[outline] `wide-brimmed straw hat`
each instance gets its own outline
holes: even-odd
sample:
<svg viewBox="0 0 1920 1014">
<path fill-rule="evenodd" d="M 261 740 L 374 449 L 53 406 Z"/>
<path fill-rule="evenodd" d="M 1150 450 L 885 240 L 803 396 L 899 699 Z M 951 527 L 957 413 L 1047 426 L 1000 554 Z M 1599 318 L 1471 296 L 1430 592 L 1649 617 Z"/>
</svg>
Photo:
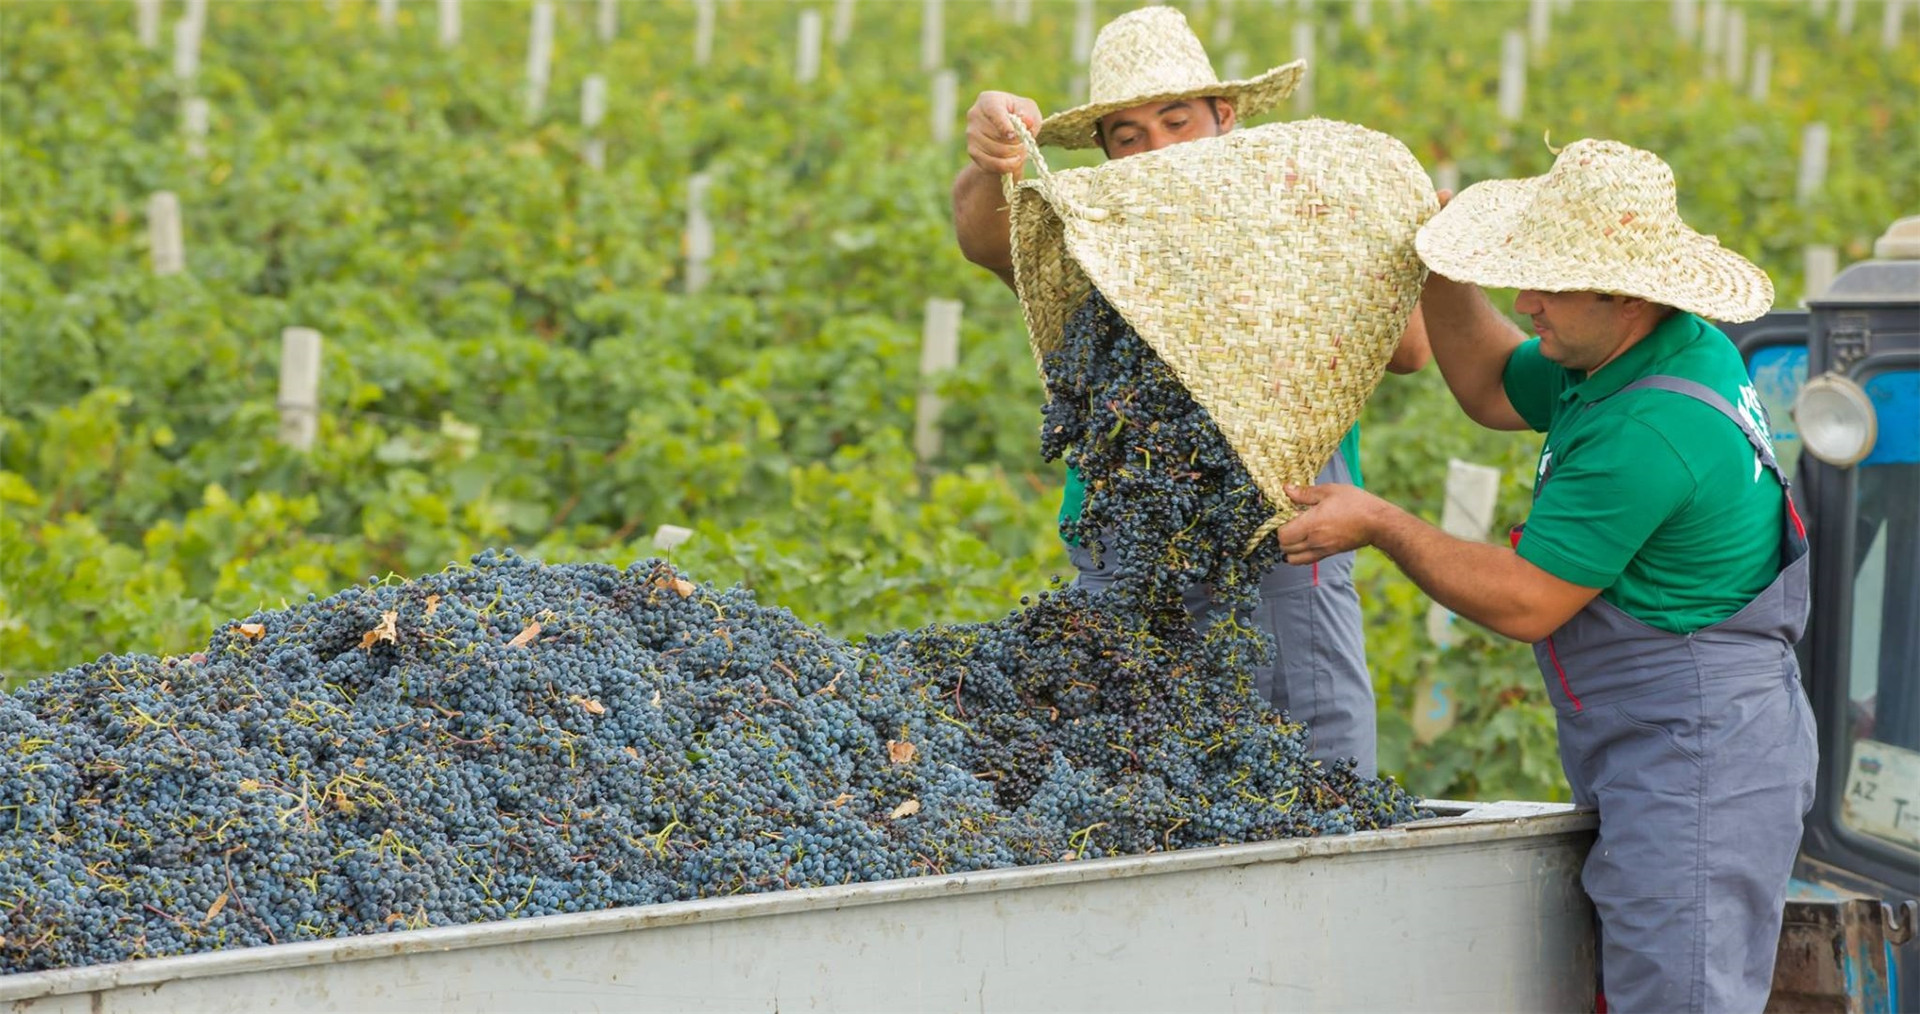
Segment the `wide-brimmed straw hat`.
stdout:
<svg viewBox="0 0 1920 1014">
<path fill-rule="evenodd" d="M 1178 9 L 1156 5 L 1124 14 L 1105 26 L 1097 36 L 1089 61 L 1089 103 L 1044 118 L 1038 134 L 1040 144 L 1074 148 L 1097 147 L 1095 130 L 1099 120 L 1110 113 L 1147 103 L 1180 101 L 1204 97 L 1221 97 L 1230 101 L 1241 118 L 1256 116 L 1276 106 L 1294 91 L 1306 70 L 1305 60 L 1297 60 L 1248 79 L 1220 82 L 1201 43 Z"/>
<path fill-rule="evenodd" d="M 1466 188 L 1418 232 L 1418 252 L 1428 267 L 1444 277 L 1488 287 L 1554 292 L 1594 291 L 1638 297 L 1720 321 L 1741 322 L 1758 318 L 1771 308 L 1775 291 L 1769 277 L 1753 263 L 1686 225 L 1678 213 L 1673 170 L 1656 155 L 1615 141 L 1586 139 L 1565 146 L 1547 175 L 1517 180 L 1485 181 Z"/>
<path fill-rule="evenodd" d="M 1034 177 L 1009 187 L 1014 272 L 1036 359 L 1058 345 L 1066 320 L 1095 286 L 1171 369 L 1213 419 L 1278 513 L 1254 536 L 1255 543 L 1296 512 L 1283 486 L 1312 484 L 1385 371 L 1419 297 L 1426 274 L 1414 250 L 1413 236 L 1437 205 L 1432 183 L 1406 146 L 1391 137 L 1353 124 L 1314 119 L 1245 129 L 1083 168 L 1051 172 L 1022 126 Z"/>
</svg>

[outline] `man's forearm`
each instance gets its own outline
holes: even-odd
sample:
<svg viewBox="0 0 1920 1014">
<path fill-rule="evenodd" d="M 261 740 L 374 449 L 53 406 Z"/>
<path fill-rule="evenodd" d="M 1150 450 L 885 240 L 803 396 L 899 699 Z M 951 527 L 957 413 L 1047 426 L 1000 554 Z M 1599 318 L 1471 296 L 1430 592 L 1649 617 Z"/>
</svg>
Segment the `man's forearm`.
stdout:
<svg viewBox="0 0 1920 1014">
<path fill-rule="evenodd" d="M 1526 429 L 1505 395 L 1503 379 L 1507 361 L 1525 338 L 1494 306 L 1478 286 L 1456 282 L 1437 275 L 1430 275 L 1420 304 L 1432 357 L 1454 396 L 1469 416 L 1482 425 L 1498 429 Z"/>
<path fill-rule="evenodd" d="M 1000 176 L 992 175 L 969 163 L 955 179 L 952 196 L 956 237 L 962 253 L 969 261 L 994 272 L 1009 285 L 1013 286 L 1013 272 L 1009 213 Z"/>
<path fill-rule="evenodd" d="M 1565 618 L 1540 612 L 1540 596 L 1530 593 L 1542 574 L 1508 547 L 1457 538 L 1389 503 L 1376 523 L 1374 546 L 1384 553 L 1433 600 L 1455 613 L 1508 637 L 1533 643 L 1546 637 Z"/>
</svg>

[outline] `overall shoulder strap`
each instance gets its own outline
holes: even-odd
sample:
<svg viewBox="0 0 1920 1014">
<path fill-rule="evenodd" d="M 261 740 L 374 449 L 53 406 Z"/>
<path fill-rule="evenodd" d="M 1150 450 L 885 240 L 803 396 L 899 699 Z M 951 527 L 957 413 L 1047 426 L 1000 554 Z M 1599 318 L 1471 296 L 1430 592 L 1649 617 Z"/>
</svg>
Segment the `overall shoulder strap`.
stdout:
<svg viewBox="0 0 1920 1014">
<path fill-rule="evenodd" d="M 1769 441 L 1755 430 L 1750 421 L 1720 394 L 1703 384 L 1692 380 L 1666 375 L 1651 375 L 1634 381 L 1621 388 L 1616 394 L 1642 389 L 1661 390 L 1691 398 L 1715 409 L 1738 427 L 1763 463 L 1775 476 L 1783 488 L 1790 488 L 1790 482 L 1778 462 Z"/>
</svg>

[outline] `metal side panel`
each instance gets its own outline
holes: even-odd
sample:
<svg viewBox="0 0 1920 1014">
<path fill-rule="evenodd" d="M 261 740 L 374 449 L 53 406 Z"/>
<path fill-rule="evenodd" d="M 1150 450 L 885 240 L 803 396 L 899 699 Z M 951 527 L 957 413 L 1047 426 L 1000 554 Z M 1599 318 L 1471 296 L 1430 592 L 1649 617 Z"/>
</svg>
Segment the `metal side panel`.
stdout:
<svg viewBox="0 0 1920 1014">
<path fill-rule="evenodd" d="M 1427 1011 L 1592 1010 L 1594 950 L 1593 915 L 1578 878 L 1595 826 L 1592 814 L 1539 806 L 1455 815 L 1387 831 L 748 896 L 277 946 L 2 977 L 0 999 L 13 1014 L 137 1012 L 609 1010 L 636 1011 L 980 1010 L 1233 1011 L 1416 1009 Z"/>
</svg>

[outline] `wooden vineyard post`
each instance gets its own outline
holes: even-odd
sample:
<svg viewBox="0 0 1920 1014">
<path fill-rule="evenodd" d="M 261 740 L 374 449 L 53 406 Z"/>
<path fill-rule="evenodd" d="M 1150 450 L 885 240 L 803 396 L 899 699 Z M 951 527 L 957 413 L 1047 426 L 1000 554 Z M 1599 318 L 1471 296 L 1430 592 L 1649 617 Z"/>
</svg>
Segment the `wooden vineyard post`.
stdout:
<svg viewBox="0 0 1920 1014">
<path fill-rule="evenodd" d="M 460 42 L 462 27 L 460 0 L 438 0 L 437 8 L 438 20 L 438 31 L 437 36 L 438 44 L 443 48 L 452 48 Z"/>
<path fill-rule="evenodd" d="M 820 67 L 822 36 L 822 18 L 817 10 L 807 9 L 800 12 L 796 48 L 795 77 L 796 83 L 809 84 L 817 78 Z"/>
<path fill-rule="evenodd" d="M 1821 296 L 1829 289 L 1838 272 L 1838 249 L 1833 245 L 1816 244 L 1805 247 L 1803 254 L 1804 288 L 1802 299 L 1803 304 Z"/>
<path fill-rule="evenodd" d="M 1450 458 L 1441 526 L 1447 534 L 1466 540 L 1484 541 L 1490 531 L 1502 473 L 1496 468 Z M 1451 689 L 1444 680 L 1429 675 L 1421 680 L 1414 690 L 1412 722 L 1416 739 L 1420 743 L 1430 743 L 1453 725 L 1457 717 Z M 1434 644 L 1444 649 L 1454 643 L 1454 613 L 1437 603 L 1431 603 L 1427 617 L 1427 632 Z"/>
<path fill-rule="evenodd" d="M 931 73 L 940 67 L 944 60 L 944 9 L 943 0 L 923 0 L 923 9 L 920 40 L 920 55 L 921 71 Z"/>
<path fill-rule="evenodd" d="M 1309 113 L 1313 106 L 1314 74 L 1314 30 L 1309 14 L 1303 13 L 1292 27 L 1292 59 L 1306 61 L 1307 67 L 1293 96 L 1295 114 L 1302 115 Z"/>
<path fill-rule="evenodd" d="M 583 143 L 583 159 L 594 171 L 603 171 L 605 166 L 605 153 L 604 140 L 596 135 L 605 114 L 607 97 L 606 81 L 603 75 L 594 74 L 588 76 L 583 82 L 581 98 L 581 122 L 586 138 Z"/>
<path fill-rule="evenodd" d="M 685 266 L 684 290 L 687 295 L 698 294 L 706 288 L 709 280 L 709 264 L 715 245 L 713 228 L 708 216 L 706 205 L 711 180 L 707 173 L 696 173 L 689 177 L 687 183 L 687 221 L 684 239 Z"/>
<path fill-rule="evenodd" d="M 1830 136 L 1827 125 L 1823 122 L 1809 123 L 1803 131 L 1796 194 L 1798 203 L 1803 206 L 1808 205 L 1823 188 L 1827 171 Z"/>
<path fill-rule="evenodd" d="M 694 60 L 697 67 L 705 68 L 710 65 L 714 41 L 717 8 L 715 0 L 695 0 L 695 16 Z"/>
<path fill-rule="evenodd" d="M 304 327 L 288 327 L 283 330 L 278 408 L 280 416 L 279 438 L 282 443 L 300 452 L 310 451 L 317 434 L 321 356 L 321 336 L 316 330 Z"/>
<path fill-rule="evenodd" d="M 956 367 L 962 305 L 959 301 L 935 297 L 926 302 L 920 368 L 920 388 L 917 400 L 913 446 L 918 459 L 923 465 L 938 457 L 941 445 L 941 435 L 938 424 L 945 403 L 935 389 L 936 378 Z"/>
<path fill-rule="evenodd" d="M 554 9 L 551 0 L 539 0 L 532 6 L 527 67 L 526 114 L 529 122 L 537 121 L 542 111 L 550 78 L 553 41 Z"/>
<path fill-rule="evenodd" d="M 208 101 L 201 97 L 189 97 L 183 101 L 182 108 L 183 129 L 186 150 L 190 158 L 201 159 L 206 156 L 206 138 L 209 130 L 210 110 Z"/>
<path fill-rule="evenodd" d="M 1769 98 L 1772 55 L 1770 46 L 1763 44 L 1755 48 L 1752 60 L 1752 67 L 1748 82 L 1749 98 L 1756 103 L 1765 103 Z"/>
<path fill-rule="evenodd" d="M 178 274 L 184 271 L 184 242 L 180 206 L 177 196 L 172 191 L 159 191 L 150 196 L 148 207 L 148 224 L 151 265 L 154 275 L 162 277 Z"/>
<path fill-rule="evenodd" d="M 157 49 L 160 42 L 160 31 L 162 16 L 161 0 L 135 0 L 136 12 L 136 31 L 141 47 L 148 49 Z"/>
<path fill-rule="evenodd" d="M 956 72 L 951 69 L 943 69 L 934 75 L 932 86 L 932 135 L 934 144 L 944 146 L 952 142 L 957 119 L 958 79 Z"/>
<path fill-rule="evenodd" d="M 1499 115 L 1504 122 L 1511 124 L 1520 120 L 1524 110 L 1526 79 L 1526 41 L 1522 31 L 1510 28 L 1504 33 L 1498 95 Z"/>
<path fill-rule="evenodd" d="M 855 0 L 836 0 L 831 35 L 831 42 L 836 48 L 843 47 L 850 41 L 854 26 Z"/>
</svg>

